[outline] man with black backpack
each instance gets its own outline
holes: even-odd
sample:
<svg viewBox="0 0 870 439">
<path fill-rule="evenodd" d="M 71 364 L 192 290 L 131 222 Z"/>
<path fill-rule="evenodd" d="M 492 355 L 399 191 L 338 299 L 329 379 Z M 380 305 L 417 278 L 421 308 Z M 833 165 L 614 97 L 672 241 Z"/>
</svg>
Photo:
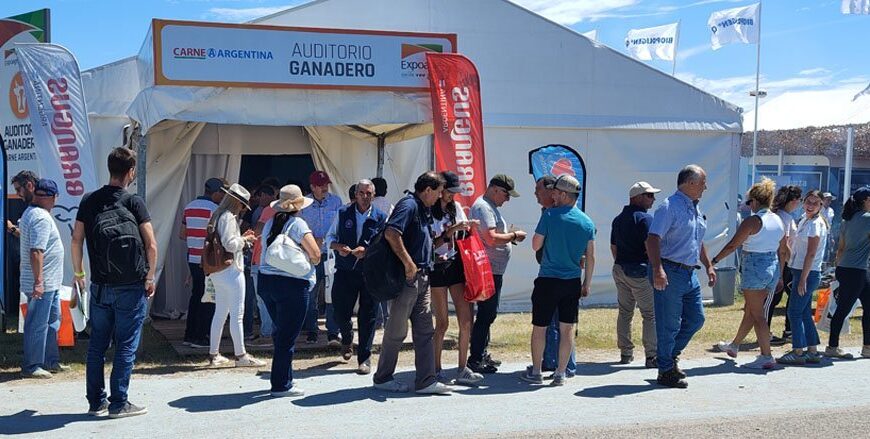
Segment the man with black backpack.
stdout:
<svg viewBox="0 0 870 439">
<path fill-rule="evenodd" d="M 404 282 L 401 290 L 393 300 L 389 317 L 386 322 L 378 368 L 373 378 L 374 388 L 394 392 L 407 392 L 410 386 L 395 379 L 394 375 L 400 347 L 407 336 L 408 323 L 411 322 L 416 368 L 415 389 L 418 394 L 447 394 L 451 392 L 450 388 L 436 380 L 436 368 L 433 345 L 434 329 L 430 304 L 431 300 L 428 275 L 433 267 L 433 249 L 430 207 L 440 199 L 445 183 L 444 177 L 434 172 L 426 172 L 417 178 L 414 193 L 403 198 L 396 205 L 386 224 L 384 238 L 404 268 Z M 376 286 L 367 284 L 371 288 Z"/>
<path fill-rule="evenodd" d="M 83 243 L 87 241 L 91 275 L 90 319 L 92 330 L 88 348 L 86 375 L 86 391 L 89 404 L 88 415 L 97 416 L 108 413 L 110 418 L 120 418 L 145 414 L 148 409 L 129 403 L 127 396 L 128 388 L 147 308 L 147 299 L 155 294 L 155 273 L 157 265 L 157 246 L 149 214 L 143 199 L 137 195 L 129 194 L 126 189 L 135 177 L 136 156 L 132 150 L 120 147 L 115 149 L 108 155 L 109 184 L 83 197 L 80 203 L 72 238 L 72 260 L 76 284 L 84 290 L 86 274 L 83 268 Z M 111 395 L 106 399 L 104 371 L 105 353 L 113 339 L 115 346 L 115 354 L 110 381 Z"/>
</svg>

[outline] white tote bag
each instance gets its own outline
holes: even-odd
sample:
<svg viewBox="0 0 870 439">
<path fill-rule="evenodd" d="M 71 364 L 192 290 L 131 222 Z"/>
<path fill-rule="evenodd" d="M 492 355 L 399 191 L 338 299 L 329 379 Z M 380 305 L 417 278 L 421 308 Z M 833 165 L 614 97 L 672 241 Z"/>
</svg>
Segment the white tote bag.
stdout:
<svg viewBox="0 0 870 439">
<path fill-rule="evenodd" d="M 282 232 L 268 247 L 266 251 L 266 263 L 295 277 L 305 277 L 311 270 L 312 266 L 308 257 L 300 246 L 287 235 L 287 231 L 294 221 L 289 223 Z"/>
</svg>

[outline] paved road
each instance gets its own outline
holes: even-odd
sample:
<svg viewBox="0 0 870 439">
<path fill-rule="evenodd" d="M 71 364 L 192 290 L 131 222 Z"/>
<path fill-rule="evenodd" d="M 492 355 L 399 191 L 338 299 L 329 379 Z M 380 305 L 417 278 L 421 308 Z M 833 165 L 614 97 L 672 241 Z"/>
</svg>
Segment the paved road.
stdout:
<svg viewBox="0 0 870 439">
<path fill-rule="evenodd" d="M 114 437 L 200 437 L 204 435 L 259 437 L 350 437 L 579 436 L 606 437 L 668 436 L 715 437 L 738 433 L 742 436 L 789 436 L 786 427 L 803 422 L 799 435 L 820 436 L 826 425 L 845 435 L 866 436 L 870 422 L 870 360 L 826 362 L 819 366 L 779 369 L 765 373 L 740 368 L 725 358 L 709 357 L 680 363 L 689 375 L 689 390 L 663 389 L 653 383 L 654 374 L 638 365 L 582 364 L 579 375 L 560 388 L 526 385 L 517 379 L 520 363 L 503 367 L 504 372 L 487 378 L 485 387 L 460 389 L 452 396 L 425 396 L 389 394 L 370 388 L 370 377 L 359 377 L 347 369 L 312 370 L 298 378 L 298 385 L 309 393 L 303 398 L 272 399 L 267 395 L 268 381 L 254 374 L 224 371 L 168 376 L 133 377 L 131 401 L 148 406 L 149 415 L 121 420 L 97 419 L 84 416 L 83 381 L 50 382 L 16 381 L 0 386 L 0 435 L 11 434 L 38 437 L 86 437 L 110 435 Z M 410 371 L 399 373 L 400 379 L 412 380 Z M 849 423 L 846 428 L 836 420 Z"/>
</svg>

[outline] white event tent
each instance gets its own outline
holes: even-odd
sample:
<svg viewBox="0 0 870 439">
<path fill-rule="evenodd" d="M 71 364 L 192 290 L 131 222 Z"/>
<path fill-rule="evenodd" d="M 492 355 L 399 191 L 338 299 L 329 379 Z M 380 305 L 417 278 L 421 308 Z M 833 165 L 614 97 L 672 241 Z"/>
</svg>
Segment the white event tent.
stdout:
<svg viewBox="0 0 870 439">
<path fill-rule="evenodd" d="M 539 216 L 527 157 L 530 150 L 549 144 L 565 144 L 578 152 L 586 163 L 586 210 L 598 227 L 595 276 L 589 303 L 615 303 L 609 244 L 610 222 L 626 202 L 629 185 L 643 179 L 663 189 L 662 197 L 674 192 L 677 171 L 685 164 L 696 163 L 707 169 L 709 190 L 700 204 L 708 219 L 707 245 L 716 250 L 723 244 L 733 216 L 726 209 L 726 201 L 736 199 L 737 169 L 742 121 L 737 107 L 505 0 L 371 0 L 319 0 L 259 19 L 253 23 L 286 26 L 444 33 L 457 33 L 458 51 L 473 60 L 480 73 L 488 176 L 503 172 L 513 176 L 522 195 L 501 208 L 507 222 L 532 232 Z M 139 55 L 83 72 L 101 181 L 108 178 L 99 158 L 124 141 L 124 126 L 137 121 L 147 143 L 147 201 L 157 233 L 163 277 L 153 311 L 168 316 L 185 311 L 187 304 L 185 249 L 177 234 L 181 207 L 198 194 L 205 178 L 218 175 L 238 179 L 242 154 L 311 154 L 317 167 L 332 175 L 335 193 L 345 198 L 345 189 L 357 179 L 372 177 L 378 168 L 379 149 L 384 153 L 383 172 L 395 201 L 431 163 L 431 108 L 428 93 L 295 89 L 264 89 L 154 85 L 150 31 Z M 529 309 L 531 285 L 538 269 L 528 242 L 516 247 L 504 283 L 501 309 Z"/>
</svg>

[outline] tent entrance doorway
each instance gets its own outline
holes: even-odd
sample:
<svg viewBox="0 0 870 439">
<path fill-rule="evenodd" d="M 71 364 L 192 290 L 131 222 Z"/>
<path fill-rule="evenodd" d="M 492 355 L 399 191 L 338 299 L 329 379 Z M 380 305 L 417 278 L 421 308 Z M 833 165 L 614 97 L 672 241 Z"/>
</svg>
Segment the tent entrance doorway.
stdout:
<svg viewBox="0 0 870 439">
<path fill-rule="evenodd" d="M 316 169 L 311 154 L 297 154 L 293 155 L 242 155 L 238 182 L 253 192 L 265 179 L 275 177 L 280 185 L 277 189 L 286 184 L 297 184 L 305 194 L 309 191 L 308 177 Z"/>
</svg>

